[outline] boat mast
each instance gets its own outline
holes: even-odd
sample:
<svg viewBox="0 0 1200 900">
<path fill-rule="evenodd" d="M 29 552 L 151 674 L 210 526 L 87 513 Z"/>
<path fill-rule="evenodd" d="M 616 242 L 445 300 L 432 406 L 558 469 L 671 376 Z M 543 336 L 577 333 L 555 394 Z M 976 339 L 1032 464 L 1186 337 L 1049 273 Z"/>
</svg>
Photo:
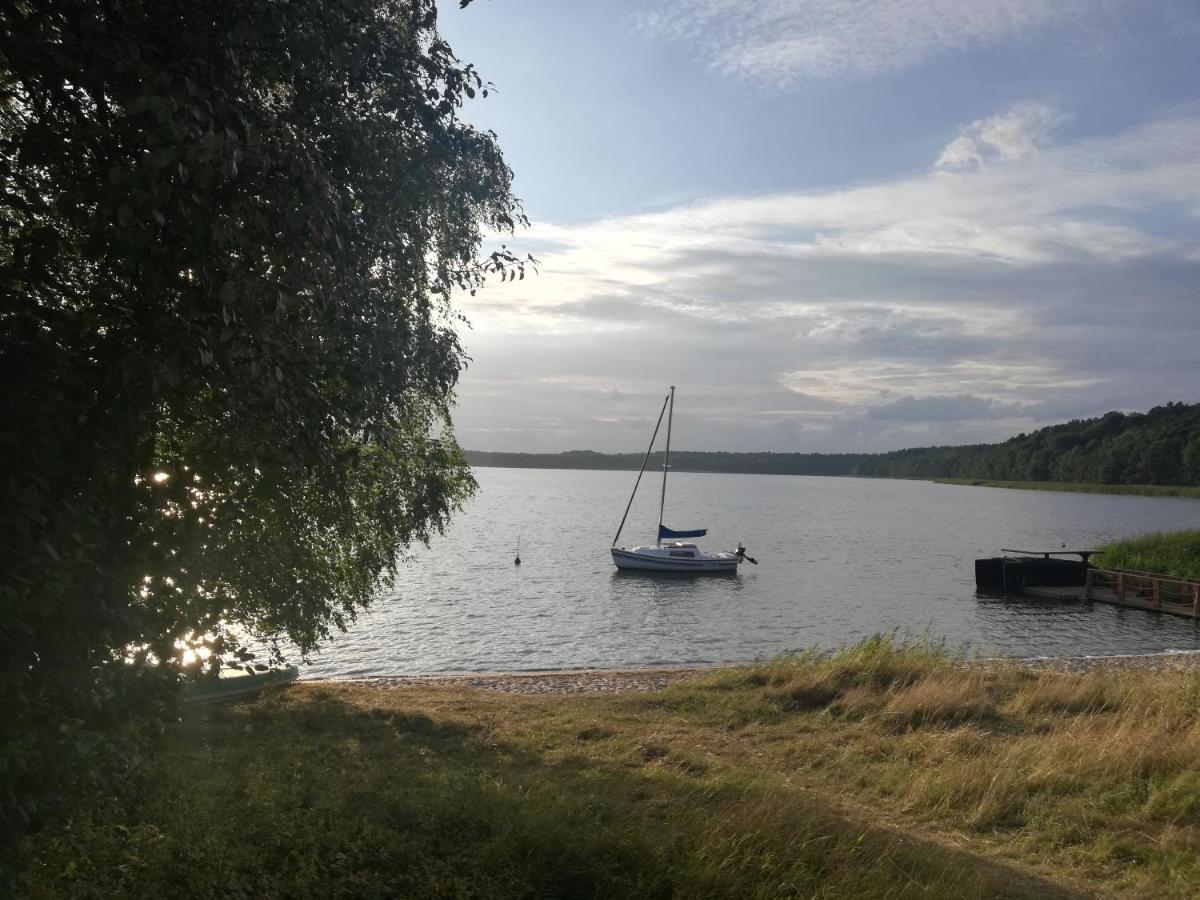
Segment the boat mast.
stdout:
<svg viewBox="0 0 1200 900">
<path fill-rule="evenodd" d="M 661 535 L 665 502 L 665 495 L 669 462 L 671 428 L 673 416 L 673 405 L 675 386 L 670 386 L 668 421 L 668 427 L 664 459 L 662 488 L 660 502 L 660 513 L 659 526 L 656 535 L 656 546 L 661 546 Z"/>
<path fill-rule="evenodd" d="M 646 466 L 661 425 L 662 419 L 667 409 L 669 397 L 665 397 L 663 406 L 661 410 L 649 445 L 645 455 L 632 493 L 612 544 L 615 547 L 626 520 Z"/>
</svg>

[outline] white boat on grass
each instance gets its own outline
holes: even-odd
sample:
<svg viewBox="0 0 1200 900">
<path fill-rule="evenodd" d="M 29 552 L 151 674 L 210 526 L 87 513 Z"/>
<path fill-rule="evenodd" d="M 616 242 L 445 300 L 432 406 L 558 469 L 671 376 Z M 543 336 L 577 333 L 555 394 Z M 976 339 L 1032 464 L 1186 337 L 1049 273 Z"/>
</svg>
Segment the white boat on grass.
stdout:
<svg viewBox="0 0 1200 900">
<path fill-rule="evenodd" d="M 693 543 L 686 543 L 684 539 L 706 536 L 707 529 L 699 529 L 678 531 L 663 526 L 667 477 L 669 469 L 670 439 L 675 388 L 671 385 L 670 392 L 666 397 L 624 515 L 611 548 L 612 558 L 618 569 L 626 570 L 705 574 L 710 573 L 736 573 L 739 564 L 744 560 L 756 564 L 756 560 L 746 555 L 744 547 L 739 545 L 736 551 L 711 551 L 702 549 Z M 659 524 L 656 544 L 626 548 L 617 545 L 665 414 L 668 425 L 664 458 Z"/>
</svg>

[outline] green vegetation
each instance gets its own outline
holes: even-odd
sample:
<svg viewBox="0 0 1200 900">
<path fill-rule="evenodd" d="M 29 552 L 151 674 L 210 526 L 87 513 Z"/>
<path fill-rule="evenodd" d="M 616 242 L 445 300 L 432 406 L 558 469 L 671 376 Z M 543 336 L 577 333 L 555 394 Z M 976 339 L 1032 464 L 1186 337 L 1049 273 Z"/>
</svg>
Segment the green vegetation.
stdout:
<svg viewBox="0 0 1200 900">
<path fill-rule="evenodd" d="M 243 705 L 190 710 L 143 773 L 148 789 L 133 808 L 88 808 L 25 841 L 22 892 L 26 897 L 135 895 L 266 896 L 930 897 L 1193 896 L 1200 874 L 1200 671 L 1065 673 L 1004 665 L 964 664 L 937 651 L 876 638 L 829 658 L 809 655 L 706 674 L 656 694 L 516 696 L 458 688 L 379 689 L 361 685 L 301 685 Z"/>
<path fill-rule="evenodd" d="M 164 715 L 187 646 L 213 650 L 208 666 L 235 660 L 238 636 L 284 634 L 306 652 L 363 608 L 396 566 L 402 549 L 439 531 L 474 485 L 450 428 L 449 407 L 465 359 L 448 299 L 453 290 L 474 290 L 489 273 L 522 276 L 522 261 L 506 250 L 484 254 L 481 235 L 511 230 L 522 219 L 496 139 L 459 119 L 462 104 L 489 86 L 439 38 L 435 0 L 242 0 L 238 2 L 41 0 L 0 5 L 0 472 L 0 894 L 5 892 L 4 852 L 12 837 L 44 818 L 63 789 L 116 785 L 134 739 Z"/>
<path fill-rule="evenodd" d="M 1125 495 L 1160 496 L 1192 498 L 1200 499 L 1200 486 L 1133 484 L 1104 484 L 1069 482 L 1002 481 L 992 480 L 936 478 L 936 482 L 946 484 L 1028 490 L 1038 490 Z"/>
<path fill-rule="evenodd" d="M 1118 568 L 1166 575 L 1183 578 L 1200 579 L 1200 529 L 1178 532 L 1153 534 L 1105 545 L 1096 564 L 1106 568 Z"/>
<path fill-rule="evenodd" d="M 857 464 L 854 474 L 893 477 L 1143 485 L 1200 485 L 1200 404 L 1168 403 L 1144 414 L 1111 412 L 1097 419 L 1077 420 L 1017 436 L 1001 444 L 911 449 L 876 455 Z"/>
<path fill-rule="evenodd" d="M 1133 490 L 1109 492 L 1149 493 L 1148 487 L 1200 486 L 1200 404 L 1170 403 L 1144 414 L 1111 412 L 1097 419 L 1076 420 L 1015 437 L 1001 444 L 915 448 L 879 454 L 730 453 L 683 451 L 672 452 L 672 468 L 682 471 L 841 476 L 845 475 L 948 480 L 1022 487 L 1053 483 L 1055 490 L 1084 490 L 1063 485 L 1123 485 Z M 470 465 L 545 468 L 638 469 L 643 454 L 602 454 L 584 450 L 554 454 L 466 452 Z M 649 466 L 662 466 L 661 454 L 653 455 Z M 1197 496 L 1193 491 L 1170 495 Z"/>
</svg>

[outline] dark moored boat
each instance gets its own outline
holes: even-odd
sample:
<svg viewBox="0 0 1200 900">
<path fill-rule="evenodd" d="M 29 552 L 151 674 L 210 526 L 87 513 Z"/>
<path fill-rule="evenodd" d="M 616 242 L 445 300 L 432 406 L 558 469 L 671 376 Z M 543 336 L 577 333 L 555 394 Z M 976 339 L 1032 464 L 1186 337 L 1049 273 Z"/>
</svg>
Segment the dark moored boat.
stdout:
<svg viewBox="0 0 1200 900">
<path fill-rule="evenodd" d="M 1086 574 L 1090 566 L 1089 557 L 1099 551 L 1085 550 L 1034 551 L 1002 549 L 1002 553 L 1021 555 L 976 559 L 975 564 L 976 586 L 978 591 L 994 593 L 1021 593 L 1027 587 L 1061 587 L 1084 586 L 1086 579 Z M 1076 559 L 1058 558 L 1064 556 L 1080 557 Z"/>
</svg>

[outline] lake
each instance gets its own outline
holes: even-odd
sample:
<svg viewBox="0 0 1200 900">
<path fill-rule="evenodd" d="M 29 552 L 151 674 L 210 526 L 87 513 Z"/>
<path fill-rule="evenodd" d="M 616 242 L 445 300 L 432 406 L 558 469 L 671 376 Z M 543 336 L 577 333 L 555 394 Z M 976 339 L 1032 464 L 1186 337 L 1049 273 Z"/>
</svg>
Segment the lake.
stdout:
<svg viewBox="0 0 1200 900">
<path fill-rule="evenodd" d="M 1146 532 L 1200 527 L 1200 500 L 1064 493 L 955 486 L 916 481 L 791 476 L 671 473 L 664 522 L 675 529 L 709 527 L 703 547 L 732 550 L 740 539 L 761 565 L 743 565 L 737 576 L 618 575 L 608 553 L 636 472 L 481 468 L 476 470 L 480 490 L 443 536 L 415 551 L 394 584 L 354 626 L 314 657 L 304 677 L 326 677 L 745 662 L 809 647 L 835 648 L 878 632 L 931 636 L 974 654 L 1024 656 L 1099 655 L 1200 650 L 1200 629 L 1189 619 L 1094 604 L 1055 604 L 975 595 L 973 559 L 998 554 L 1001 547 L 1082 549 Z M 647 472 L 620 542 L 626 546 L 653 542 L 658 515 L 659 477 Z M 523 566 L 512 565 L 519 534 Z"/>
</svg>

